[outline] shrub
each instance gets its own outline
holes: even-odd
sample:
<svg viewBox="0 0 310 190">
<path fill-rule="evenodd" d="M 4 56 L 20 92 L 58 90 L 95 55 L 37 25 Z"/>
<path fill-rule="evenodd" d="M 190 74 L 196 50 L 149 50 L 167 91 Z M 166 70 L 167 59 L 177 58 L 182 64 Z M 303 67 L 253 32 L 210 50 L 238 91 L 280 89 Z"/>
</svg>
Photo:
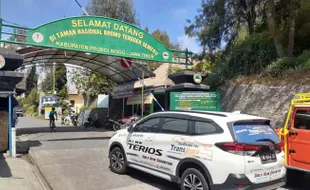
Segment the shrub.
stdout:
<svg viewBox="0 0 310 190">
<path fill-rule="evenodd" d="M 300 55 L 299 55 L 297 59 L 300 64 L 303 64 L 301 65 L 305 68 L 310 68 L 310 50 L 306 50 Z"/>
<path fill-rule="evenodd" d="M 211 75 L 206 78 L 203 82 L 204 84 L 209 85 L 211 90 L 219 90 L 222 85 L 224 84 L 225 80 L 223 75 L 219 73 L 212 73 Z"/>
<path fill-rule="evenodd" d="M 280 59 L 278 59 L 269 65 L 268 65 L 267 69 L 267 73 L 273 77 L 277 77 L 283 73 L 283 72 L 291 70 L 294 70 L 300 66 L 300 65 L 297 59 L 293 57 L 285 57 Z"/>
<path fill-rule="evenodd" d="M 272 61 L 276 60 L 277 56 L 276 50 L 273 41 L 271 37 L 267 34 L 261 33 L 263 34 L 256 34 L 249 36 L 229 47 L 230 51 L 227 61 L 227 66 L 228 66 L 230 78 L 240 75 L 247 75 L 256 74 L 262 72 Z"/>
</svg>

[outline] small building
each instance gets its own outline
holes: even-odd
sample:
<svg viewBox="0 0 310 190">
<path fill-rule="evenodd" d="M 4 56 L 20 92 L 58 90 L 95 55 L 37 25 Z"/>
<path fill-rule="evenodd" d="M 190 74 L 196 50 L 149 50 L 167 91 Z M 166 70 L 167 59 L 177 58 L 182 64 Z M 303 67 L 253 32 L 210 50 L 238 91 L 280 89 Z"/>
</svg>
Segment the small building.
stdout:
<svg viewBox="0 0 310 190">
<path fill-rule="evenodd" d="M 82 95 L 79 94 L 77 90 L 70 90 L 72 91 L 68 91 L 68 99 L 67 97 L 68 102 L 71 107 L 76 113 L 80 113 L 82 110 L 84 103 L 84 101 Z"/>
<path fill-rule="evenodd" d="M 144 83 L 145 87 L 142 87 L 140 81 L 136 81 L 131 83 L 125 83 L 127 84 L 117 86 L 112 96 L 111 113 L 113 115 L 130 116 L 134 114 L 141 116 L 145 116 L 151 113 L 161 110 L 161 109 L 154 101 L 152 96 L 147 91 L 151 91 L 160 104 L 163 106 L 165 105 L 165 89 L 173 84 L 172 80 L 168 78 L 170 72 L 170 68 L 171 64 L 167 63 L 162 63 L 158 68 L 153 71 L 155 77 L 152 77 L 144 79 Z M 143 102 L 143 113 L 142 110 L 142 100 Z M 143 93 L 143 99 L 141 98 Z M 124 106 L 118 106 L 122 104 Z"/>
</svg>

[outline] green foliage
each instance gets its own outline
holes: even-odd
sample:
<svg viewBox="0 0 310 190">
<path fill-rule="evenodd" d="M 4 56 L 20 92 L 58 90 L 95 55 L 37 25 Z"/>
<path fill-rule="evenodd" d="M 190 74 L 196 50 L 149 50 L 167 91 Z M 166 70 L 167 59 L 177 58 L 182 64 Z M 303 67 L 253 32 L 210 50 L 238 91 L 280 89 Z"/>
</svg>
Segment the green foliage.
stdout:
<svg viewBox="0 0 310 190">
<path fill-rule="evenodd" d="M 169 36 L 166 32 L 166 31 L 161 30 L 157 29 L 151 33 L 156 39 L 160 41 L 166 46 L 171 49 L 180 49 L 179 45 L 177 44 L 173 44 L 170 40 Z M 147 61 L 148 69 L 152 71 L 153 71 L 159 67 L 160 65 L 160 63 L 156 62 Z M 145 30 L 149 30 L 147 26 L 145 29 Z"/>
<path fill-rule="evenodd" d="M 67 71 L 66 66 L 62 63 L 57 63 L 55 67 L 55 85 L 57 93 L 57 95 L 61 97 L 62 98 L 66 98 L 68 96 L 67 89 Z"/>
<path fill-rule="evenodd" d="M 247 37 L 243 40 L 233 45 L 230 49 L 229 54 L 227 60 L 227 67 L 229 68 L 229 72 L 227 77 L 233 77 L 241 75 L 247 75 L 256 74 L 261 72 L 267 67 L 269 63 L 275 60 L 277 56 L 275 48 L 272 39 L 268 35 L 264 34 L 256 34 Z"/>
<path fill-rule="evenodd" d="M 36 88 L 35 89 L 37 88 L 38 78 L 37 74 L 36 73 L 36 67 L 37 66 L 33 65 L 29 74 L 28 75 L 27 79 L 26 80 L 26 95 L 27 97 L 32 90 L 32 89 Z"/>
<path fill-rule="evenodd" d="M 202 61 L 193 66 L 193 70 L 197 72 L 208 73 L 212 71 L 215 67 L 215 63 L 214 65 L 211 61 L 204 60 L 206 61 Z"/>
<path fill-rule="evenodd" d="M 213 73 L 209 75 L 203 82 L 204 84 L 209 85 L 211 90 L 216 90 L 216 91 L 220 90 L 220 87 L 225 83 L 225 79 L 223 75 L 220 73 Z"/>
<path fill-rule="evenodd" d="M 48 71 L 47 73 L 46 71 L 46 75 L 41 84 L 42 91 L 46 94 L 53 94 L 53 73 L 52 71 Z"/>
<path fill-rule="evenodd" d="M 175 49 L 178 48 L 178 45 L 175 45 L 171 42 L 169 37 L 167 33 L 166 32 L 166 31 L 161 30 L 157 29 L 153 31 L 152 34 L 156 39 L 160 41 L 167 47 L 171 49 Z"/>
<path fill-rule="evenodd" d="M 87 7 L 86 8 L 87 12 L 92 15 L 103 16 L 112 18 L 124 21 L 132 24 L 139 25 L 139 21 L 136 14 L 132 0 L 91 0 Z"/>
<path fill-rule="evenodd" d="M 278 59 L 274 62 L 269 65 L 268 65 L 267 69 L 267 73 L 271 76 L 273 77 L 277 77 L 284 73 L 286 71 L 296 69 L 300 65 L 296 58 L 292 57 L 283 57 L 285 58 L 280 58 Z"/>
<path fill-rule="evenodd" d="M 185 31 L 188 35 L 197 37 L 200 43 L 204 50 L 209 50 L 210 53 L 221 47 L 221 43 L 224 39 L 227 42 L 231 41 L 236 35 L 241 26 L 246 25 L 249 34 L 253 33 L 256 25 L 258 24 L 261 19 L 263 15 L 262 5 L 262 1 L 253 1 L 241 0 L 237 1 L 233 0 L 202 0 L 201 9 L 197 11 L 200 13 L 195 17 L 194 21 L 189 21 L 189 26 L 185 27 Z"/>
<path fill-rule="evenodd" d="M 25 99 L 19 100 L 19 102 L 23 107 L 24 111 L 25 109 L 26 114 L 31 115 L 37 115 L 38 109 L 37 111 L 39 104 L 39 99 L 40 97 L 38 92 L 36 88 L 33 88 L 30 92 L 28 96 Z"/>
<path fill-rule="evenodd" d="M 147 66 L 149 70 L 153 71 L 157 69 L 157 68 L 162 64 L 158 62 L 153 62 L 147 61 Z"/>
<path fill-rule="evenodd" d="M 83 69 L 80 69 L 72 71 L 72 82 L 74 83 L 80 94 L 82 94 L 86 103 L 85 107 L 86 105 L 87 107 L 89 103 L 100 94 L 108 94 L 112 91 L 114 86 L 114 82 L 104 76 L 101 75 L 97 73 L 91 72 L 87 70 Z"/>
<path fill-rule="evenodd" d="M 182 68 L 177 66 L 172 66 L 172 64 L 169 68 L 169 73 L 172 74 L 176 73 L 182 70 Z"/>
<path fill-rule="evenodd" d="M 310 50 L 306 50 L 304 51 L 303 51 L 301 55 L 299 55 L 297 59 L 299 63 L 303 64 L 304 65 L 308 64 L 310 61 Z"/>
</svg>

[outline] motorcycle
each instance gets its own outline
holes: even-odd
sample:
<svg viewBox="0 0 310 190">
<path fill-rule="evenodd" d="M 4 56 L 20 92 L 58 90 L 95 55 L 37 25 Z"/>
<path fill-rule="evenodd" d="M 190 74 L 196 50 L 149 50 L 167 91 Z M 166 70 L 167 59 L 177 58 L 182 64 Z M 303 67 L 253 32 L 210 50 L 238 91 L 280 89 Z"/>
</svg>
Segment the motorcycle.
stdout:
<svg viewBox="0 0 310 190">
<path fill-rule="evenodd" d="M 135 115 L 132 116 L 120 119 L 120 120 L 117 122 L 121 124 L 120 129 L 123 129 L 128 127 L 134 124 L 141 119 L 141 118 Z"/>
<path fill-rule="evenodd" d="M 77 126 L 77 116 L 74 111 L 72 114 L 71 112 L 66 116 L 65 117 L 62 122 L 62 123 L 66 125 L 70 125 Z"/>
</svg>

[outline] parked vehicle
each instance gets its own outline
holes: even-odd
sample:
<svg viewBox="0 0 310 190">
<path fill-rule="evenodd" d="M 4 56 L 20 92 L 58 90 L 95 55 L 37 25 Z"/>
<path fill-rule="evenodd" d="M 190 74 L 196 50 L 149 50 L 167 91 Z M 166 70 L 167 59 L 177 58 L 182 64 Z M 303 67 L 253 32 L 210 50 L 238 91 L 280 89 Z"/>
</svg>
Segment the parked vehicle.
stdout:
<svg viewBox="0 0 310 190">
<path fill-rule="evenodd" d="M 280 129 L 276 129 L 280 138 L 284 141 L 285 164 L 288 170 L 288 174 L 287 178 L 289 183 L 299 182 L 297 181 L 306 173 L 310 174 L 310 152 L 308 151 L 310 148 L 310 93 L 304 93 L 300 94 L 295 94 L 295 97 L 291 101 L 289 110 L 286 119 L 284 126 Z"/>
<path fill-rule="evenodd" d="M 115 116 L 111 118 L 107 117 L 106 116 L 105 128 L 109 129 L 111 128 L 115 131 L 116 131 L 122 128 L 122 123 L 120 123 L 117 119 L 118 115 L 115 115 Z"/>
<path fill-rule="evenodd" d="M 68 115 L 67 114 L 63 120 L 63 124 L 68 125 L 78 126 L 77 125 L 77 118 L 78 116 L 74 113 L 76 112 L 70 112 Z"/>
<path fill-rule="evenodd" d="M 123 174 L 127 172 L 128 166 L 167 180 L 178 183 L 182 190 L 189 189 L 199 189 L 203 190 L 216 189 L 275 189 L 285 184 L 286 169 L 284 165 L 284 159 L 283 144 L 273 129 L 270 125 L 270 120 L 265 118 L 235 113 L 216 112 L 180 111 L 166 111 L 152 114 L 134 124 L 127 129 L 120 130 L 109 140 L 109 151 L 110 167 L 112 171 L 119 174 Z"/>
<path fill-rule="evenodd" d="M 118 119 L 118 123 L 121 125 L 117 125 L 113 126 L 113 130 L 116 131 L 121 129 L 125 129 L 130 126 L 134 124 L 141 119 L 142 118 L 140 118 L 135 115 L 128 117 L 120 119 L 119 121 Z"/>
</svg>

